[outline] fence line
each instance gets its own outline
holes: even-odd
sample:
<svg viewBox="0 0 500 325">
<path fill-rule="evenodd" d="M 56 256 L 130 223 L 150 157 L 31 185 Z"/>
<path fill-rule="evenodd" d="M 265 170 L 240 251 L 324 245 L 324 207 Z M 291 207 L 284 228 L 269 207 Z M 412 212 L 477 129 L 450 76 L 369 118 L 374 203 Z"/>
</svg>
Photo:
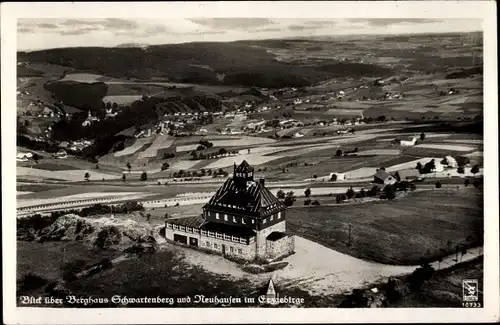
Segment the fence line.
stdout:
<svg viewBox="0 0 500 325">
<path fill-rule="evenodd" d="M 100 203 L 108 203 L 118 201 L 125 201 L 129 199 L 125 197 L 119 197 L 115 196 L 112 197 L 92 199 L 78 200 L 63 202 L 30 205 L 16 208 L 18 213 L 26 212 L 30 212 L 41 211 L 51 209 L 59 209 L 57 208 L 66 209 L 72 207 L 84 205 L 90 205 Z M 155 200 L 138 201 L 145 206 L 155 206 L 162 205 L 175 204 L 179 203 L 179 205 L 186 203 L 187 204 L 191 204 L 195 201 L 205 201 L 210 199 L 212 195 L 205 195 L 203 196 L 188 197 L 176 198 L 171 198 Z"/>
</svg>

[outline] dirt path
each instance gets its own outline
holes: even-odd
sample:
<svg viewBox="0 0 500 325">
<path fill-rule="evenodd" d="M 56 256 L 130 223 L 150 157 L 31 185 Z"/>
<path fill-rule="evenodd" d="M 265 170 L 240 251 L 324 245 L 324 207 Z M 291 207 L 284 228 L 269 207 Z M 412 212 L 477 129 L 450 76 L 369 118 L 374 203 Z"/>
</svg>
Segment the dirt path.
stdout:
<svg viewBox="0 0 500 325">
<path fill-rule="evenodd" d="M 379 264 L 362 260 L 336 251 L 296 235 L 295 240 L 295 254 L 283 260 L 290 264 L 281 270 L 263 274 L 250 274 L 243 271 L 236 264 L 216 255 L 209 255 L 193 250 L 175 247 L 184 253 L 187 262 L 201 266 L 210 272 L 227 275 L 236 278 L 245 278 L 253 282 L 260 284 L 272 278 L 279 287 L 298 287 L 315 295 L 326 294 L 337 294 L 361 287 L 388 277 L 408 274 L 414 271 L 418 266 L 404 266 Z M 442 269 L 456 264 L 455 255 L 444 258 L 441 263 L 435 262 L 431 264 L 435 269 Z M 474 258 L 482 253 L 482 248 L 476 248 L 468 251 L 459 262 L 464 262 Z"/>
</svg>

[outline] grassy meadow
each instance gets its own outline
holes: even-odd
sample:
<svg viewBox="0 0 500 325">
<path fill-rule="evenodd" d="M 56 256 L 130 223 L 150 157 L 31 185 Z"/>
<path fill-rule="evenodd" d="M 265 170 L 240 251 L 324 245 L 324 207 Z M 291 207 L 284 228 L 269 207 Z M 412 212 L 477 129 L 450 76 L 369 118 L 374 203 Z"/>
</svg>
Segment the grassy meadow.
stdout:
<svg viewBox="0 0 500 325">
<path fill-rule="evenodd" d="M 290 209 L 287 213 L 287 229 L 298 235 L 320 243 L 337 251 L 364 259 L 386 264 L 404 264 L 408 265 L 419 264 L 421 259 L 435 259 L 455 252 L 455 245 L 459 243 L 470 247 L 481 244 L 483 239 L 483 223 L 482 190 L 471 188 L 453 189 L 444 188 L 427 191 L 416 192 L 405 197 L 390 201 L 383 201 L 356 205 L 320 206 L 312 208 L 298 207 Z M 351 237 L 351 246 L 347 246 L 349 224 L 352 224 Z"/>
</svg>

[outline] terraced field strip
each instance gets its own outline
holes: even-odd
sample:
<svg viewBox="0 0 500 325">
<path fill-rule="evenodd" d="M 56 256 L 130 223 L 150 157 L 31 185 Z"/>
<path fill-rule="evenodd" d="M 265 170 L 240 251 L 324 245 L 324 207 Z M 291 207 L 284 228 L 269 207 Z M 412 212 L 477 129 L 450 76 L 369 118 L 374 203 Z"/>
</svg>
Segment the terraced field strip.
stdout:
<svg viewBox="0 0 500 325">
<path fill-rule="evenodd" d="M 412 169 L 416 168 L 416 167 L 419 162 L 424 166 L 425 164 L 433 159 L 435 160 L 435 163 L 436 167 L 439 165 L 442 158 L 434 157 L 425 157 L 427 158 L 422 158 L 399 164 L 391 166 L 387 168 L 386 169 L 387 172 L 395 172 L 399 170 Z"/>
<path fill-rule="evenodd" d="M 34 192 L 24 191 L 16 191 L 16 196 L 20 196 L 30 194 Z"/>
<path fill-rule="evenodd" d="M 81 168 L 79 168 L 72 166 L 61 164 L 54 163 L 50 163 L 42 162 L 43 163 L 38 163 L 35 165 L 33 166 L 37 169 L 39 169 L 51 171 L 73 170 L 77 170 Z"/>
<path fill-rule="evenodd" d="M 174 138 L 168 135 L 158 135 L 154 140 L 150 146 L 145 150 L 139 153 L 138 159 L 149 158 L 153 158 L 157 156 L 158 155 L 158 151 L 162 149 L 166 149 L 172 146 L 174 142 Z"/>
<path fill-rule="evenodd" d="M 345 173 L 346 175 L 346 179 L 362 179 L 366 178 L 371 177 L 376 173 L 377 167 L 362 167 L 357 169 L 346 172 Z"/>
<path fill-rule="evenodd" d="M 173 164 L 170 168 L 170 169 L 175 170 L 187 170 L 192 168 L 201 161 L 197 160 L 179 160 L 179 161 Z"/>
<path fill-rule="evenodd" d="M 277 132 L 277 133 L 280 137 L 290 135 L 292 135 L 297 132 L 302 128 L 300 127 L 291 127 L 293 128 L 284 129 Z"/>
<path fill-rule="evenodd" d="M 355 138 L 354 136 L 344 135 L 345 136 L 340 136 L 336 135 L 338 136 L 333 136 L 317 137 L 305 139 L 296 139 L 281 141 L 273 145 L 277 147 L 282 146 L 302 145 L 305 144 L 324 144 L 325 142 L 329 142 L 333 140 L 342 139 L 351 139 Z"/>
<path fill-rule="evenodd" d="M 341 194 L 346 192 L 350 187 L 342 187 L 337 186 L 333 187 L 317 187 L 311 188 L 311 196 L 318 195 Z M 286 194 L 291 191 L 295 193 L 293 194 L 298 197 L 305 197 L 304 191 L 309 186 L 305 185 L 301 187 L 292 187 L 274 188 L 269 190 L 276 196 L 279 190 L 283 190 Z M 353 190 L 357 191 L 361 190 L 362 187 L 353 187 Z"/>
<path fill-rule="evenodd" d="M 417 148 L 424 148 L 435 149 L 451 151 L 462 151 L 464 152 L 468 151 L 472 151 L 476 148 L 475 147 L 461 146 L 457 145 L 437 144 L 426 143 L 422 143 L 415 146 Z"/>
<path fill-rule="evenodd" d="M 398 155 L 402 152 L 398 149 L 371 149 L 373 150 L 368 150 L 356 153 L 360 156 L 367 155 Z"/>
<path fill-rule="evenodd" d="M 466 154 L 463 156 L 470 157 L 483 157 L 483 152 L 481 151 L 474 151 L 474 152 L 467 154 Z"/>
<path fill-rule="evenodd" d="M 483 139 L 447 139 L 442 141 L 445 141 L 443 142 L 457 143 L 472 144 L 479 145 L 483 145 L 484 142 Z"/>
<path fill-rule="evenodd" d="M 268 162 L 280 158 L 279 156 L 267 156 L 260 153 L 248 153 L 246 154 L 241 154 L 236 156 L 220 158 L 212 163 L 211 163 L 205 167 L 210 169 L 217 168 L 223 168 L 233 166 L 234 163 L 239 164 L 245 159 L 250 165 L 255 165 L 255 166 L 267 163 Z"/>
<path fill-rule="evenodd" d="M 69 181 L 84 181 L 84 175 L 88 172 L 90 176 L 90 180 L 95 179 L 101 180 L 102 179 L 118 179 L 120 176 L 109 174 L 100 173 L 93 170 L 88 170 L 84 169 L 78 170 L 69 170 L 51 171 L 33 168 L 23 167 L 17 167 L 17 176 L 25 176 L 38 177 L 47 179 L 51 179 Z"/>
<path fill-rule="evenodd" d="M 191 145 L 187 145 L 177 146 L 176 151 L 179 152 L 183 152 L 192 151 L 196 150 L 199 145 L 200 144 L 189 144 Z"/>
<path fill-rule="evenodd" d="M 147 138 L 140 138 L 135 140 L 134 144 L 120 151 L 118 151 L 114 153 L 114 157 L 119 157 L 123 156 L 132 155 L 145 146 L 153 142 L 153 138 L 149 137 Z"/>
<path fill-rule="evenodd" d="M 213 144 L 214 146 L 219 147 L 225 147 L 246 146 L 269 144 L 276 142 L 276 140 L 267 138 L 259 137 L 244 136 L 240 138 L 232 140 L 210 140 Z"/>
<path fill-rule="evenodd" d="M 363 109 L 351 109 L 347 108 L 343 109 L 339 109 L 331 108 L 333 109 L 328 109 L 326 113 L 328 114 L 335 115 L 348 115 L 350 116 L 359 115 L 365 110 Z"/>
<path fill-rule="evenodd" d="M 110 102 L 111 103 L 115 103 L 118 105 L 125 105 L 130 104 L 136 101 L 141 100 L 143 96 L 141 95 L 109 95 L 111 96 L 106 96 L 103 98 L 103 102 L 106 103 Z"/>
<path fill-rule="evenodd" d="M 71 73 L 65 75 L 64 78 L 60 79 L 60 81 L 74 81 L 88 83 L 92 83 L 101 80 L 99 79 L 104 77 L 105 76 L 101 75 L 86 73 Z"/>
</svg>

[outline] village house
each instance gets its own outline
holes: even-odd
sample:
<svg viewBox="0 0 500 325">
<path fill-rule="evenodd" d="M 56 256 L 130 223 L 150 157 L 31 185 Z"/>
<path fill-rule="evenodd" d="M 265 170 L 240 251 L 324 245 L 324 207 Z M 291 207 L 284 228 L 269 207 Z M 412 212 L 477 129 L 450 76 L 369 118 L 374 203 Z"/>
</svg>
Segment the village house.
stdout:
<svg viewBox="0 0 500 325">
<path fill-rule="evenodd" d="M 451 156 L 446 156 L 444 159 L 446 163 L 446 165 L 450 168 L 456 168 L 458 167 L 458 163 L 456 159 Z"/>
<path fill-rule="evenodd" d="M 16 155 L 16 160 L 19 161 L 26 162 L 30 160 L 33 156 L 33 154 L 29 152 L 27 153 L 21 153 L 21 152 Z"/>
<path fill-rule="evenodd" d="M 54 157 L 60 159 L 65 159 L 67 158 L 67 154 L 66 150 L 62 149 L 61 149 L 56 153 L 55 152 Z"/>
<path fill-rule="evenodd" d="M 374 185 L 383 188 L 388 185 L 394 185 L 397 181 L 397 179 L 392 175 L 384 170 L 380 169 L 378 169 L 375 174 L 374 177 L 374 182 L 373 180 Z"/>
<path fill-rule="evenodd" d="M 344 173 L 330 173 L 329 176 L 329 180 L 332 180 L 332 176 L 336 181 L 342 180 L 346 180 L 346 174 Z"/>
<path fill-rule="evenodd" d="M 394 176 L 395 176 L 398 181 L 412 181 L 417 180 L 421 178 L 420 173 L 417 169 L 413 168 L 414 169 L 401 170 L 396 172 Z"/>
<path fill-rule="evenodd" d="M 90 109 L 88 112 L 88 116 L 84 122 L 82 122 L 82 126 L 85 127 L 89 126 L 90 125 L 94 122 L 98 122 L 99 120 L 99 118 L 94 116 L 92 116 Z"/>
<path fill-rule="evenodd" d="M 67 141 L 64 141 L 60 142 L 58 146 L 61 148 L 65 149 L 69 147 L 70 143 Z"/>
<path fill-rule="evenodd" d="M 106 113 L 105 118 L 112 118 L 116 116 L 117 114 L 117 112 L 113 112 L 113 109 L 111 108 L 107 109 L 106 108 Z"/>
<path fill-rule="evenodd" d="M 413 146 L 417 143 L 418 139 L 417 137 L 413 137 L 411 141 L 407 141 L 403 140 L 400 141 L 400 145 L 403 147 L 408 147 Z"/>
<path fill-rule="evenodd" d="M 46 117 L 54 117 L 55 113 L 54 114 L 53 110 L 46 106 L 45 106 L 42 112 L 43 116 Z"/>
<path fill-rule="evenodd" d="M 208 130 L 204 128 L 200 128 L 196 133 L 198 135 L 207 134 L 208 132 Z"/>
<path fill-rule="evenodd" d="M 286 206 L 271 193 L 265 186 L 265 182 L 262 178 L 258 181 L 254 181 L 254 168 L 244 161 L 238 166 L 234 166 L 233 176 L 229 178 L 203 208 L 203 212 L 200 216 L 167 220 L 165 230 L 166 239 L 194 247 L 198 247 L 225 255 L 229 255 L 248 260 L 259 258 L 272 259 L 290 254 L 294 251 L 294 236 L 286 231 Z"/>
</svg>

